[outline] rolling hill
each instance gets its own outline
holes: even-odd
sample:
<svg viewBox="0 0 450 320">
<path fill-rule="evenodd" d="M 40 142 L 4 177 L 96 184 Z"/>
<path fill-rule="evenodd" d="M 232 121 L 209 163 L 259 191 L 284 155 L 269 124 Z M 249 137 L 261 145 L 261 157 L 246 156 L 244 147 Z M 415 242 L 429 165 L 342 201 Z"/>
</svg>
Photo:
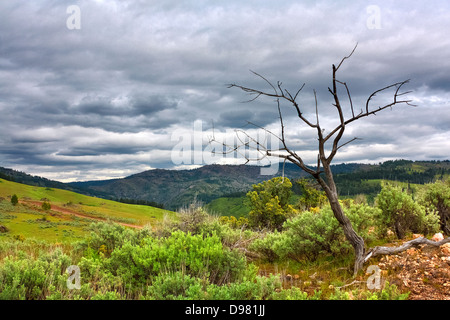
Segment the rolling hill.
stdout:
<svg viewBox="0 0 450 320">
<path fill-rule="evenodd" d="M 0 179 L 0 225 L 4 226 L 9 230 L 8 234 L 12 236 L 21 236 L 28 238 L 44 239 L 62 242 L 74 240 L 87 232 L 86 227 L 94 221 L 113 221 L 129 227 L 140 228 L 146 225 L 154 226 L 161 221 L 165 215 L 173 218 L 174 212 L 148 206 L 126 204 L 100 198 L 92 197 L 65 190 L 47 187 L 40 187 L 27 185 Z M 19 202 L 16 206 L 12 205 L 10 199 L 14 193 L 18 196 Z M 50 202 L 51 210 L 42 209 L 42 202 Z"/>
</svg>

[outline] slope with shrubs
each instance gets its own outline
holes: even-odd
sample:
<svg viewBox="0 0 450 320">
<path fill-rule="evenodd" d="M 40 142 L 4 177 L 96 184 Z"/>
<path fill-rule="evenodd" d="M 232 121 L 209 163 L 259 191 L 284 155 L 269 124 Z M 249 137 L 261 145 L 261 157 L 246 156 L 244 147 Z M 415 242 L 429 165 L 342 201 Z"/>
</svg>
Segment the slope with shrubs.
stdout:
<svg viewBox="0 0 450 320">
<path fill-rule="evenodd" d="M 142 227 L 147 224 L 156 225 L 162 221 L 165 216 L 174 217 L 174 212 L 148 206 L 126 204 L 108 200 L 82 195 L 74 192 L 52 188 L 31 186 L 0 179 L 0 224 L 9 229 L 7 233 L 0 232 L 0 237 L 8 236 L 26 238 L 33 238 L 57 242 L 77 240 L 86 233 L 85 228 L 94 220 L 109 220 L 121 223 Z M 19 202 L 14 205 L 11 200 L 15 195 Z"/>
<path fill-rule="evenodd" d="M 383 278 L 381 289 L 369 290 L 366 285 L 367 275 L 359 274 L 355 280 L 352 276 L 350 263 L 353 254 L 328 205 L 310 206 L 308 210 L 297 207 L 290 208 L 281 227 L 271 228 L 279 223 L 265 223 L 264 219 L 271 219 L 278 216 L 261 214 L 253 225 L 251 219 L 211 216 L 201 205 L 194 204 L 179 211 L 177 219 L 165 219 L 158 229 L 143 228 L 135 230 L 113 223 L 96 222 L 90 226 L 90 235 L 73 244 L 57 245 L 31 240 L 20 241 L 12 239 L 0 240 L 0 299 L 209 299 L 244 300 L 287 299 L 407 299 L 409 294 Z M 361 196 L 358 201 L 346 200 L 341 201 L 345 211 L 355 228 L 368 244 L 389 242 L 389 231 L 395 228 L 396 217 L 403 214 L 402 207 L 412 203 L 408 197 L 386 197 L 381 193 L 373 206 L 367 204 Z M 439 210 L 444 210 L 427 197 L 432 186 L 426 185 L 422 193 L 415 194 L 412 202 L 422 208 L 413 214 L 416 221 L 403 229 L 407 238 L 413 232 L 434 232 L 439 230 Z M 81 283 L 80 289 L 69 290 L 67 286 L 68 275 L 65 270 L 70 264 L 80 267 Z M 407 191 L 386 185 L 386 190 L 392 193 Z M 276 208 L 280 198 L 275 196 L 267 201 Z M 449 187 L 445 182 L 443 190 Z M 264 202 L 266 197 L 258 197 Z M 398 208 L 397 212 L 388 208 Z M 307 199 L 302 199 L 303 206 Z"/>
<path fill-rule="evenodd" d="M 201 208 L 197 208 L 181 218 L 180 223 L 170 223 L 157 233 L 146 228 L 139 230 L 129 229 L 113 223 L 95 223 L 91 225 L 92 235 L 71 246 L 52 245 L 47 243 L 28 240 L 21 242 L 5 241 L 0 243 L 0 299 L 38 299 L 59 300 L 63 299 L 86 300 L 111 300 L 124 299 L 175 300 L 179 299 L 212 300 L 259 300 L 280 299 L 284 300 L 327 299 L 344 299 L 349 297 L 338 289 L 326 295 L 320 290 L 309 293 L 294 286 L 287 288 L 283 285 L 281 274 L 259 275 L 257 265 L 249 260 L 239 246 L 243 237 L 249 239 L 253 236 L 253 231 L 249 231 L 243 236 L 240 229 L 233 229 L 214 218 L 205 215 Z M 363 299 L 398 298 L 405 298 L 395 287 L 387 284 L 383 289 L 375 292 L 362 292 L 358 293 Z M 70 290 L 67 285 L 70 276 L 65 271 L 69 265 L 77 265 L 80 269 L 80 288 Z M 198 234 L 187 230 L 192 227 L 197 228 Z"/>
</svg>

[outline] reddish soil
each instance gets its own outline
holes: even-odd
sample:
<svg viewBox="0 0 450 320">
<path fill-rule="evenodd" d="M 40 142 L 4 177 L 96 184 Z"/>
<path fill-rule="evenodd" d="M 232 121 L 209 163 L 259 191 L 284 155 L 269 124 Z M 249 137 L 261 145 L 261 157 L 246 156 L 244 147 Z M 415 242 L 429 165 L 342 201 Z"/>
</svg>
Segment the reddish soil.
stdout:
<svg viewBox="0 0 450 320">
<path fill-rule="evenodd" d="M 93 217 L 87 214 L 67 208 L 68 207 L 63 207 L 52 204 L 51 205 L 51 212 L 56 212 L 65 215 L 72 216 L 76 216 L 81 218 L 85 218 L 98 221 L 106 221 L 106 219 L 101 218 L 97 217 Z M 20 200 L 20 204 L 21 203 L 27 206 L 33 207 L 34 210 L 40 210 L 40 209 L 42 205 L 43 201 L 29 200 Z M 137 225 L 118 222 L 115 223 L 117 223 L 124 226 L 135 228 L 142 228 L 142 226 Z"/>
<path fill-rule="evenodd" d="M 438 248 L 426 246 L 418 249 L 412 248 L 398 255 L 386 256 L 382 257 L 378 265 L 383 270 L 387 270 L 389 282 L 396 285 L 403 291 L 410 291 L 409 300 L 450 300 L 450 242 Z"/>
</svg>

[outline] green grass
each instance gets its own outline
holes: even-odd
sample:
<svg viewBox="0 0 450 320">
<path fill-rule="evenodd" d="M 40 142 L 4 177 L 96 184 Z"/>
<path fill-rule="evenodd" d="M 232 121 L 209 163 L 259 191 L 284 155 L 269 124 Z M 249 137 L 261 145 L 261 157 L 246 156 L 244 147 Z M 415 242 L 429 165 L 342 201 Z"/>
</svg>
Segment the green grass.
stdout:
<svg viewBox="0 0 450 320">
<path fill-rule="evenodd" d="M 37 239 L 46 240 L 52 243 L 57 243 L 70 242 L 81 239 L 86 233 L 85 229 L 88 225 L 88 223 L 79 223 L 78 226 L 73 223 L 54 217 L 47 218 L 47 222 L 39 221 L 40 217 L 36 214 L 24 213 L 19 213 L 15 219 L 10 219 L 9 221 L 3 222 L 3 225 L 9 228 L 8 236 L 18 239 L 17 238 L 22 235 L 24 239 L 28 239 L 32 238 Z"/>
<path fill-rule="evenodd" d="M 242 197 L 224 197 L 216 199 L 207 204 L 206 208 L 210 213 L 227 216 L 235 216 L 236 218 L 248 216 L 250 209 L 245 203 L 246 197 L 244 196 Z"/>
<path fill-rule="evenodd" d="M 94 218 L 143 226 L 149 224 L 153 226 L 162 221 L 165 215 L 173 218 L 176 213 L 165 210 L 148 206 L 126 204 L 104 199 L 82 195 L 77 193 L 59 189 L 31 186 L 0 179 L 0 223 L 11 230 L 6 234 L 13 237 L 21 235 L 25 237 L 60 242 L 72 241 L 86 233 L 85 229 L 89 223 L 93 222 Z M 47 198 L 55 210 L 45 211 L 38 206 L 31 205 L 30 201 L 41 201 Z M 73 215 L 60 213 L 56 207 L 63 208 L 87 217 L 77 217 Z M 21 202 L 16 206 L 11 206 L 10 199 L 13 194 L 16 194 Z M 45 216 L 47 221 L 35 221 Z"/>
</svg>

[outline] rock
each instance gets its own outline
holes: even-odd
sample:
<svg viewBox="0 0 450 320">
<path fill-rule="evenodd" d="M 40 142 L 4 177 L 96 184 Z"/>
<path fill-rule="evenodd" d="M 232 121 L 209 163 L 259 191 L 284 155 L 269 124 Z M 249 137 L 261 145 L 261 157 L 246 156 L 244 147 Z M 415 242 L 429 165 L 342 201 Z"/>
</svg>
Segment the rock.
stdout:
<svg viewBox="0 0 450 320">
<path fill-rule="evenodd" d="M 447 255 L 450 255 L 450 243 L 447 243 L 445 244 L 440 247 L 442 252 L 443 253 Z"/>
<path fill-rule="evenodd" d="M 444 238 L 442 233 L 436 233 L 432 238 L 432 240 L 437 242 L 443 240 Z"/>
</svg>

